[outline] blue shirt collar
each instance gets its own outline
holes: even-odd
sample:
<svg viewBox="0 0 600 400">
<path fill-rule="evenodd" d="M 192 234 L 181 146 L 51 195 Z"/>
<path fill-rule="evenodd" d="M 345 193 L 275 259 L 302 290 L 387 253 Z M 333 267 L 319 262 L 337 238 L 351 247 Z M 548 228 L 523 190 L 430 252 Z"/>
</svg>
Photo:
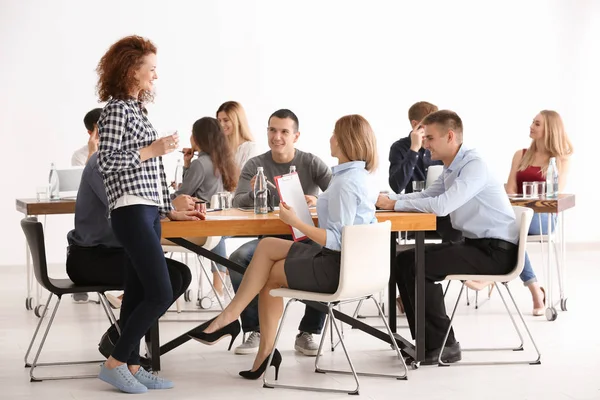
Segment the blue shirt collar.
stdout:
<svg viewBox="0 0 600 400">
<path fill-rule="evenodd" d="M 451 171 L 456 168 L 459 163 L 461 162 L 464 157 L 464 154 L 466 150 L 466 149 L 463 143 L 461 145 L 458 152 L 450 165 L 446 168 L 445 169 L 449 171 Z"/>
<path fill-rule="evenodd" d="M 343 171 L 351 169 L 365 169 L 366 164 L 365 161 L 352 161 L 341 164 L 332 167 L 332 173 L 335 175 Z"/>
</svg>

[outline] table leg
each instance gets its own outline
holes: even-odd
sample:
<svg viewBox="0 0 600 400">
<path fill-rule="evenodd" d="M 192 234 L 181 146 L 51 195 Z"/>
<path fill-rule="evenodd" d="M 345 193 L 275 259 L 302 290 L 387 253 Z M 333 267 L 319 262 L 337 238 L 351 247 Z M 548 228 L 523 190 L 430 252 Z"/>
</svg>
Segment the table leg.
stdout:
<svg viewBox="0 0 600 400">
<path fill-rule="evenodd" d="M 395 333 L 397 330 L 397 322 L 396 299 L 396 285 L 395 270 L 396 248 L 396 244 L 398 236 L 398 232 L 391 232 L 390 247 L 390 274 L 388 286 L 388 312 L 389 324 L 391 331 Z"/>
<path fill-rule="evenodd" d="M 150 346 L 151 360 L 152 368 L 153 372 L 158 372 L 161 368 L 160 358 L 161 352 L 160 346 L 159 325 L 158 320 L 151 328 L 150 333 L 151 337 Z"/>
<path fill-rule="evenodd" d="M 425 234 L 422 230 L 415 233 L 415 262 L 416 272 L 415 289 L 416 299 L 415 312 L 416 316 L 415 337 L 415 350 L 416 356 L 415 361 L 419 362 L 425 358 L 425 254 L 424 250 Z"/>
</svg>

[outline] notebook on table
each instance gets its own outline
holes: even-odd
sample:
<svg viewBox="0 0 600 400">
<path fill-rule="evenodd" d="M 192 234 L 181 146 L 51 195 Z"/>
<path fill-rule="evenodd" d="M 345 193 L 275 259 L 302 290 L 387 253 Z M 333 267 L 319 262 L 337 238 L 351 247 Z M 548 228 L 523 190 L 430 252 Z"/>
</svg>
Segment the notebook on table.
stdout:
<svg viewBox="0 0 600 400">
<path fill-rule="evenodd" d="M 304 193 L 297 173 L 293 173 L 275 177 L 276 184 L 280 199 L 283 202 L 294 209 L 297 216 L 308 225 L 315 226 L 308 206 L 306 202 Z M 296 228 L 291 227 L 293 237 L 294 241 L 299 241 L 308 237 L 305 234 Z"/>
</svg>

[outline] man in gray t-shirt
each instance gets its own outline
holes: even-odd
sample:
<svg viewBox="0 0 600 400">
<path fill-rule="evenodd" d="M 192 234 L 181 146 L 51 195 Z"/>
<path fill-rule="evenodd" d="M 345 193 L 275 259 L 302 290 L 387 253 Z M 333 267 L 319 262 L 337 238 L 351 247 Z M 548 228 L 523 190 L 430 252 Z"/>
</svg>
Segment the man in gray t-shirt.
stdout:
<svg viewBox="0 0 600 400">
<path fill-rule="evenodd" d="M 315 206 L 319 190 L 325 191 L 332 177 L 331 169 L 320 159 L 311 153 L 302 152 L 294 147 L 300 135 L 298 119 L 291 110 L 282 109 L 273 113 L 269 119 L 268 134 L 268 142 L 270 151 L 248 160 L 241 173 L 232 206 L 239 207 L 253 207 L 254 201 L 253 187 L 256 173 L 259 166 L 263 167 L 265 176 L 270 182 L 274 182 L 274 177 L 289 173 L 290 166 L 295 165 L 308 205 Z M 325 318 L 325 314 L 306 305 L 305 314 L 299 326 L 299 333 L 296 338 L 295 349 L 307 356 L 317 356 L 318 345 L 313 339 L 312 335 L 321 333 Z M 260 339 L 260 329 L 258 315 L 258 303 L 256 297 L 241 314 L 243 332 L 250 334 L 244 343 L 235 349 L 235 354 L 251 354 L 257 352 Z M 247 268 L 258 245 L 259 238 L 245 244 L 231 254 L 229 259 Z M 242 275 L 230 270 L 230 275 L 233 287 L 237 291 L 242 279 Z M 273 205 L 277 206 L 280 201 L 279 196 L 276 190 L 271 190 Z M 291 239 L 291 235 L 285 238 Z"/>
</svg>

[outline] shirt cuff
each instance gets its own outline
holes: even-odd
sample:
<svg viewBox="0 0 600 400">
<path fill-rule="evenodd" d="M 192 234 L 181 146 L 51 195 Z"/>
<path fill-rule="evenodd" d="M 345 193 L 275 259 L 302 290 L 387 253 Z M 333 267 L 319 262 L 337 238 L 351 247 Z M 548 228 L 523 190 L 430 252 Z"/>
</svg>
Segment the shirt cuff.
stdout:
<svg viewBox="0 0 600 400">
<path fill-rule="evenodd" d="M 394 207 L 394 211 L 402 211 L 404 210 L 404 206 L 403 208 L 405 201 L 403 200 L 397 200 L 395 203 Z"/>
</svg>

